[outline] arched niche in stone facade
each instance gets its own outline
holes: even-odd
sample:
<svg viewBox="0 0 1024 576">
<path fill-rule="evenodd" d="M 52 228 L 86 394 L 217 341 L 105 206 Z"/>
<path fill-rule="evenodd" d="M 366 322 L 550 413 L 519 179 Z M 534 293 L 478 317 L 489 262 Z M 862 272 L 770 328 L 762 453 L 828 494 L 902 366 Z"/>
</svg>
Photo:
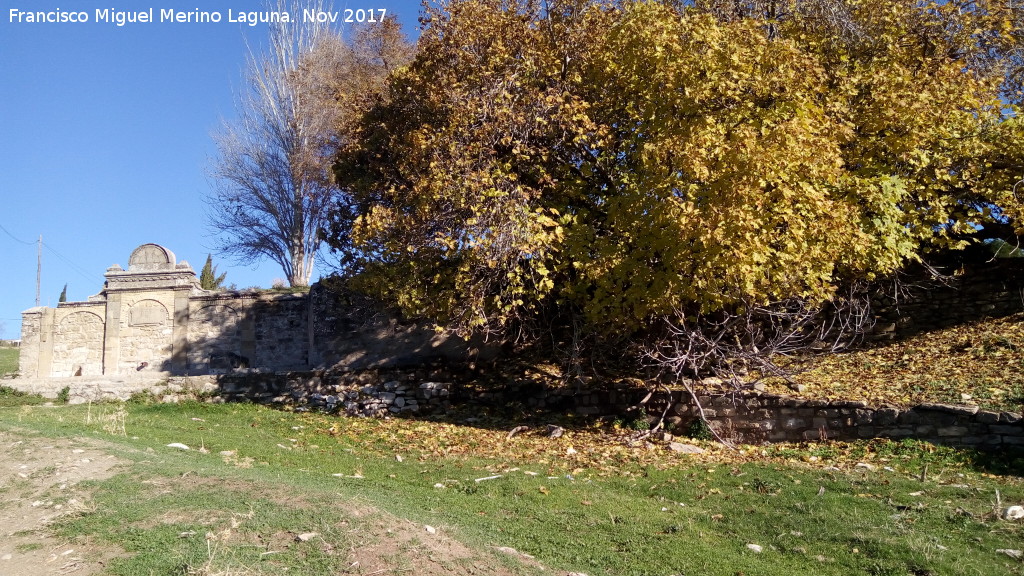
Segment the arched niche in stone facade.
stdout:
<svg viewBox="0 0 1024 576">
<path fill-rule="evenodd" d="M 120 356 L 117 369 L 121 373 L 130 373 L 144 369 L 160 371 L 170 370 L 169 364 L 172 351 L 172 327 L 168 310 L 161 302 L 150 299 L 143 299 L 131 305 L 128 309 L 125 319 L 127 325 L 122 327 L 119 340 L 120 346 Z"/>
<path fill-rule="evenodd" d="M 149 243 L 137 247 L 132 253 L 129 259 L 129 271 L 138 271 L 171 270 L 175 269 L 176 260 L 174 253 L 164 247 L 157 244 Z"/>
<path fill-rule="evenodd" d="M 56 377 L 102 375 L 103 342 L 104 334 L 104 320 L 100 315 L 92 311 L 76 311 L 66 315 L 55 325 L 54 332 L 52 375 Z"/>
<path fill-rule="evenodd" d="M 169 319 L 169 315 L 165 306 L 156 300 L 147 299 L 139 301 L 130 308 L 128 315 L 128 324 L 131 327 L 144 326 L 160 326 L 166 323 Z"/>
</svg>

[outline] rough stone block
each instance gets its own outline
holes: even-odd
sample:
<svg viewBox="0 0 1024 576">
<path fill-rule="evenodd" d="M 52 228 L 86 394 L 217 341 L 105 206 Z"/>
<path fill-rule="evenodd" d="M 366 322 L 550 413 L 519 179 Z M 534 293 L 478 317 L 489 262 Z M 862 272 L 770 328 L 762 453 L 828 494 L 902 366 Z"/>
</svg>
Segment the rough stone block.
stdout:
<svg viewBox="0 0 1024 576">
<path fill-rule="evenodd" d="M 944 404 L 925 403 L 918 406 L 919 409 L 945 413 L 961 416 L 973 416 L 978 412 L 979 408 L 976 406 L 960 406 Z"/>
<path fill-rule="evenodd" d="M 910 437 L 914 435 L 913 429 L 896 427 L 898 428 L 889 428 L 883 429 L 878 432 L 878 436 L 882 437 L 897 438 L 901 438 Z"/>
<path fill-rule="evenodd" d="M 870 410 L 859 409 L 855 411 L 855 415 L 856 421 L 859 426 L 862 426 L 873 423 L 875 416 L 875 410 Z"/>
<path fill-rule="evenodd" d="M 900 412 L 894 408 L 884 407 L 875 410 L 874 423 L 881 426 L 889 426 L 895 423 Z"/>
<path fill-rule="evenodd" d="M 899 413 L 896 419 L 896 422 L 902 425 L 917 425 L 925 422 L 926 420 L 922 413 L 915 409 L 913 409 Z"/>
<path fill-rule="evenodd" d="M 1022 422 L 1022 415 L 1020 414 L 1009 412 L 1001 412 L 999 419 L 1000 423 L 1006 423 L 1010 424 Z"/>
<path fill-rule="evenodd" d="M 999 422 L 1000 414 L 995 412 L 987 411 L 981 411 L 976 414 L 975 420 L 980 423 L 984 423 L 993 424 Z"/>
<path fill-rule="evenodd" d="M 801 433 L 801 438 L 808 441 L 815 440 L 822 440 L 822 431 L 818 429 L 813 429 L 811 430 L 806 430 Z"/>
<path fill-rule="evenodd" d="M 944 427 L 937 428 L 937 432 L 940 437 L 950 437 L 963 436 L 968 433 L 968 429 L 963 426 L 948 426 Z"/>
<path fill-rule="evenodd" d="M 807 427 L 807 420 L 800 418 L 787 418 L 782 420 L 781 427 L 785 430 L 795 430 Z"/>
</svg>

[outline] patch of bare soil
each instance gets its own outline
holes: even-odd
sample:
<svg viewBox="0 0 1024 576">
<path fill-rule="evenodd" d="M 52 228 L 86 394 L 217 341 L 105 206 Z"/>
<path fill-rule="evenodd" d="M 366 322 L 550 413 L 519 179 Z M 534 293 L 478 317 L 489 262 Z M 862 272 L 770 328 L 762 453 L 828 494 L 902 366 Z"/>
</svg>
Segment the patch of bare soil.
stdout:
<svg viewBox="0 0 1024 576">
<path fill-rule="evenodd" d="M 429 576 L 480 575 L 510 576 L 514 574 L 522 574 L 524 570 L 513 571 L 498 564 L 494 558 L 481 553 L 446 535 L 444 529 L 418 524 L 388 516 L 375 512 L 369 528 L 362 537 L 357 537 L 358 543 L 346 550 L 346 573 L 357 574 L 412 574 Z M 518 559 L 524 567 L 534 568 L 526 572 L 535 572 L 544 568 L 531 557 L 509 548 L 499 550 Z M 358 511 L 350 509 L 348 514 L 359 515 Z"/>
<path fill-rule="evenodd" d="M 120 461 L 84 441 L 51 439 L 0 431 L 0 576 L 20 576 L 87 575 L 99 572 L 109 559 L 117 555 L 118 551 L 94 546 L 64 542 L 54 537 L 48 528 L 53 521 L 65 515 L 87 513 L 90 509 L 90 493 L 78 486 L 82 481 L 103 479 L 112 476 Z"/>
<path fill-rule="evenodd" d="M 247 514 L 236 511 L 206 510 L 196 517 L 197 512 L 181 510 L 148 520 L 153 525 L 194 521 L 204 529 L 182 537 L 204 538 L 211 550 L 229 549 L 233 546 L 258 546 L 271 556 L 295 546 L 314 546 L 341 561 L 340 574 L 444 576 L 465 575 L 509 576 L 547 572 L 537 561 L 508 547 L 491 550 L 472 549 L 449 535 L 446 526 L 426 526 L 395 517 L 357 500 L 338 499 L 329 503 L 313 502 L 303 495 L 283 494 L 263 485 L 248 484 L 235 487 L 288 508 L 328 507 L 334 509 L 337 519 L 335 538 L 314 533 L 262 533 L 260 523 Z M 0 430 L 0 576 L 86 576 L 102 573 L 107 563 L 125 552 L 119 548 L 86 541 L 65 542 L 55 536 L 49 526 L 63 516 L 94 512 L 90 490 L 80 485 L 84 481 L 113 477 L 125 463 L 105 452 L 98 441 L 86 439 L 54 439 Z M 208 486 L 225 489 L 219 479 L 190 475 L 176 478 L 152 478 L 142 482 L 152 487 L 154 494 L 185 493 Z M 225 572 L 211 555 L 211 566 L 193 566 L 191 573 L 200 576 L 231 574 L 260 574 L 259 568 Z"/>
<path fill-rule="evenodd" d="M 340 566 L 338 574 L 442 576 L 470 575 L 511 576 L 544 572 L 545 568 L 534 558 L 508 547 L 484 551 L 469 547 L 448 534 L 447 528 L 419 524 L 389 514 L 356 499 L 338 499 L 327 502 L 315 500 L 303 495 L 282 493 L 262 484 L 236 481 L 228 489 L 216 478 L 187 475 L 182 477 L 151 479 L 142 482 L 152 488 L 154 495 L 190 493 L 211 488 L 237 490 L 255 498 L 265 499 L 282 508 L 324 510 L 337 519 L 334 524 L 335 534 L 331 536 L 314 531 L 268 532 L 260 518 L 250 509 L 249 513 L 224 510 L 180 510 L 152 519 L 141 527 L 160 524 L 195 524 L 202 528 L 184 533 L 181 537 L 205 539 L 211 551 L 211 560 L 208 566 L 193 566 L 190 573 L 197 576 L 254 575 L 262 573 L 258 568 L 235 568 L 228 572 L 218 564 L 219 557 L 230 556 L 232 547 L 259 548 L 269 559 L 294 547 L 320 549 L 326 556 L 338 558 Z"/>
</svg>

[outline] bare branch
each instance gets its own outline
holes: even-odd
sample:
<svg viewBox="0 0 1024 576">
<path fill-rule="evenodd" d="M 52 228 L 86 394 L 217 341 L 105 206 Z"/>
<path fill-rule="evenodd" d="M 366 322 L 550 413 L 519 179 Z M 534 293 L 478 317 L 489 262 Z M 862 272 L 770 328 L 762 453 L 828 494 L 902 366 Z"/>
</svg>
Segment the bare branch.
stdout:
<svg viewBox="0 0 1024 576">
<path fill-rule="evenodd" d="M 341 68 L 344 55 L 337 47 L 341 42 L 340 37 L 323 23 L 305 22 L 299 17 L 303 9 L 328 10 L 321 0 L 278 1 L 276 10 L 292 13 L 292 22 L 271 22 L 268 52 L 259 55 L 250 53 L 245 89 L 238 103 L 238 119 L 225 123 L 214 137 L 219 154 L 210 172 L 216 184 L 210 198 L 210 225 L 220 241 L 220 250 L 245 263 L 267 258 L 280 265 L 292 286 L 308 285 L 321 242 L 320 231 L 326 221 L 328 208 L 338 191 L 329 170 L 337 107 L 326 104 L 299 82 L 303 68 L 323 69 Z"/>
</svg>

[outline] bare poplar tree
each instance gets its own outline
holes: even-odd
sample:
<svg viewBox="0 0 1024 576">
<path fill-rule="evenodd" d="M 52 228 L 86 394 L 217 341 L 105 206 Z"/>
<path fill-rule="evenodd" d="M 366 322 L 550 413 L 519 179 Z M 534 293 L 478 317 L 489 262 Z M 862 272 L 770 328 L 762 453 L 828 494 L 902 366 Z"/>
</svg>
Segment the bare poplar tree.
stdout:
<svg viewBox="0 0 1024 576">
<path fill-rule="evenodd" d="M 298 87 L 299 69 L 312 58 L 337 59 L 317 63 L 320 68 L 340 67 L 343 54 L 341 38 L 324 23 L 302 21 L 302 9 L 328 11 L 320 0 L 279 0 L 275 10 L 290 12 L 292 21 L 269 24 L 269 44 L 264 54 L 250 53 L 245 87 L 239 99 L 236 119 L 223 125 L 215 137 L 219 153 L 213 165 L 214 190 L 210 197 L 210 225 L 218 237 L 220 250 L 246 264 L 266 257 L 279 264 L 292 286 L 308 286 L 321 240 L 320 231 L 333 197 L 337 192 L 327 158 L 331 149 L 335 107 L 307 101 L 311 93 Z"/>
</svg>

